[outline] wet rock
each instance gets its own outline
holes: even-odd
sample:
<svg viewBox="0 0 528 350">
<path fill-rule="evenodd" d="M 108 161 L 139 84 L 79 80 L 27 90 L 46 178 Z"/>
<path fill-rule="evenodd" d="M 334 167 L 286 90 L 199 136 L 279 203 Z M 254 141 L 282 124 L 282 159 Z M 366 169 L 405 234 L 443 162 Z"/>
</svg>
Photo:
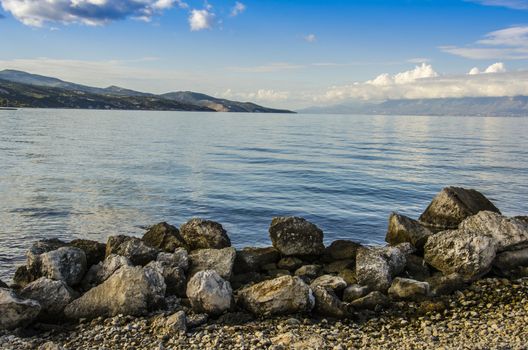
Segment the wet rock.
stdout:
<svg viewBox="0 0 528 350">
<path fill-rule="evenodd" d="M 519 277 L 523 277 L 524 273 L 523 267 L 528 267 L 528 247 L 523 249 L 513 250 L 498 253 L 493 262 L 493 269 L 495 273 L 501 276 L 514 278 Z"/>
<path fill-rule="evenodd" d="M 213 315 L 218 315 L 232 308 L 234 304 L 232 289 L 230 283 L 226 281 L 214 270 L 205 270 L 197 273 L 190 279 L 187 285 L 187 295 L 194 311 L 200 313 L 202 312 Z"/>
<path fill-rule="evenodd" d="M 210 270 L 215 270 L 223 279 L 230 280 L 232 275 L 236 254 L 235 248 L 228 247 L 230 248 L 216 249 L 200 249 L 192 251 L 189 255 L 190 266 L 189 275 L 190 277 L 199 271 Z"/>
<path fill-rule="evenodd" d="M 86 255 L 81 249 L 73 247 L 62 247 L 55 250 L 44 253 L 39 256 L 40 268 L 38 275 L 39 276 L 47 277 L 54 280 L 59 280 L 63 281 L 70 286 L 74 286 L 80 283 L 86 271 L 87 267 Z"/>
<path fill-rule="evenodd" d="M 423 247 L 428 238 L 433 233 L 428 229 L 417 221 L 402 215 L 393 212 L 390 216 L 388 229 L 385 240 L 388 243 L 392 245 L 396 245 L 400 243 L 410 243 L 419 251 L 423 251 Z"/>
<path fill-rule="evenodd" d="M 283 276 L 277 278 L 259 283 L 247 288 L 242 289 L 239 293 L 239 301 L 245 308 L 256 315 L 265 316 L 287 314 L 309 311 L 314 307 L 314 299 L 313 294 L 309 286 L 298 277 L 287 276 Z"/>
<path fill-rule="evenodd" d="M 152 226 L 142 237 L 142 241 L 147 245 L 154 248 L 170 253 L 174 252 L 177 248 L 186 248 L 186 243 L 182 236 L 177 228 L 164 222 Z"/>
<path fill-rule="evenodd" d="M 68 305 L 64 311 L 66 316 L 71 319 L 78 319 L 83 318 L 92 319 L 100 316 L 104 317 L 113 316 L 120 314 L 137 316 L 146 314 L 149 311 L 154 309 L 163 303 L 166 286 L 162 275 L 154 269 L 150 268 L 123 266 L 105 281 Z"/>
<path fill-rule="evenodd" d="M 188 254 L 186 250 L 182 248 L 178 248 L 172 253 L 159 253 L 157 257 L 157 261 L 162 263 L 166 265 L 175 266 L 180 268 L 184 271 L 187 271 L 189 268 L 189 259 Z"/>
<path fill-rule="evenodd" d="M 280 254 L 274 247 L 256 248 L 249 247 L 243 249 L 236 252 L 235 271 L 237 273 L 241 273 L 258 271 L 262 270 L 265 265 L 272 263 L 276 263 L 280 258 Z"/>
<path fill-rule="evenodd" d="M 320 275 L 321 271 L 321 267 L 317 265 L 304 265 L 297 269 L 294 274 L 302 278 L 313 279 Z"/>
<path fill-rule="evenodd" d="M 330 246 L 326 247 L 324 254 L 329 260 L 344 260 L 346 259 L 355 260 L 358 248 L 362 245 L 354 241 L 346 240 L 336 240 L 331 243 Z"/>
<path fill-rule="evenodd" d="M 390 302 L 387 296 L 378 291 L 374 291 L 361 298 L 354 300 L 350 304 L 353 308 L 358 310 L 362 310 L 366 309 L 373 310 L 378 308 L 387 306 Z"/>
<path fill-rule="evenodd" d="M 467 189 L 456 187 L 447 187 L 442 190 L 434 199 L 419 219 L 424 224 L 437 227 L 446 228 L 457 228 L 460 223 L 465 219 L 482 211 L 490 211 L 501 214 L 500 212 L 484 195 L 477 191 L 472 189 Z"/>
<path fill-rule="evenodd" d="M 333 291 L 321 286 L 316 286 L 312 288 L 315 299 L 315 304 L 314 311 L 320 315 L 329 317 L 338 318 L 342 318 L 347 316 L 346 308 L 342 301 L 339 299 Z"/>
<path fill-rule="evenodd" d="M 466 284 L 464 278 L 460 275 L 456 273 L 445 276 L 439 273 L 434 275 L 427 280 L 430 286 L 430 296 L 436 296 L 447 295 L 464 288 Z"/>
<path fill-rule="evenodd" d="M 14 275 L 13 280 L 14 285 L 18 288 L 22 288 L 24 287 L 35 279 L 28 270 L 26 266 L 22 265 L 17 268 Z"/>
<path fill-rule="evenodd" d="M 160 250 L 148 246 L 141 240 L 137 238 L 120 235 L 118 236 L 113 236 L 109 237 L 106 247 L 106 258 L 112 254 L 120 255 L 126 257 L 135 265 L 145 266 L 151 261 L 155 261 Z"/>
<path fill-rule="evenodd" d="M 170 262 L 154 261 L 147 264 L 147 266 L 157 270 L 164 278 L 166 286 L 166 295 L 175 295 L 181 297 L 186 297 L 186 286 L 187 282 L 185 272 L 176 264 Z"/>
<path fill-rule="evenodd" d="M 81 239 L 77 239 L 72 241 L 67 245 L 81 249 L 85 254 L 87 262 L 87 266 L 89 267 L 97 264 L 105 259 L 106 244 L 91 240 Z"/>
<path fill-rule="evenodd" d="M 353 284 L 355 285 L 351 285 L 344 289 L 343 294 L 343 301 L 347 302 L 351 302 L 365 296 L 370 292 L 368 287 L 366 286 L 361 286 L 357 284 Z"/>
<path fill-rule="evenodd" d="M 313 289 L 319 286 L 329 289 L 335 292 L 337 292 L 341 291 L 346 288 L 347 284 L 343 278 L 337 276 L 329 275 L 324 275 L 315 279 L 309 286 Z"/>
<path fill-rule="evenodd" d="M 180 231 L 181 235 L 187 244 L 190 250 L 201 249 L 220 249 L 232 246 L 231 243 L 227 233 L 219 223 L 212 221 L 195 218 L 180 226 Z"/>
<path fill-rule="evenodd" d="M 103 261 L 95 265 L 91 266 L 83 279 L 81 284 L 84 290 L 88 290 L 104 282 L 114 273 L 119 269 L 124 266 L 132 266 L 132 262 L 127 258 L 123 256 L 112 254 Z"/>
<path fill-rule="evenodd" d="M 474 232 L 455 230 L 450 230 L 437 233 L 429 238 L 424 248 L 424 260 L 429 264 L 446 275 L 457 273 L 469 280 L 478 278 L 490 271 L 492 263 L 495 257 L 497 248 L 496 241 L 489 236 L 483 235 L 479 232 Z"/>
<path fill-rule="evenodd" d="M 324 250 L 323 239 L 323 232 L 315 225 L 302 218 L 294 217 L 278 217 L 273 219 L 269 231 L 271 240 L 274 247 L 284 255 L 289 256 L 318 255 L 322 254 Z"/>
<path fill-rule="evenodd" d="M 43 277 L 29 284 L 23 289 L 20 292 L 20 296 L 26 299 L 31 299 L 37 301 L 41 307 L 41 311 L 38 318 L 46 321 L 59 322 L 63 321 L 63 310 L 69 303 L 78 297 L 78 294 L 63 281 L 53 280 Z"/>
<path fill-rule="evenodd" d="M 8 289 L 0 288 L 0 329 L 12 329 L 26 326 L 34 321 L 40 313 L 41 308 L 38 302 L 28 299 L 22 299 L 16 296 L 14 292 Z"/>
<path fill-rule="evenodd" d="M 428 296 L 429 292 L 429 284 L 426 282 L 422 282 L 410 279 L 397 277 L 393 281 L 391 286 L 388 291 L 389 296 L 396 299 L 401 299 L 415 301 L 419 301 L 424 299 Z"/>
<path fill-rule="evenodd" d="M 294 257 L 285 257 L 278 261 L 277 265 L 278 269 L 283 269 L 291 271 L 293 271 L 302 266 L 303 262 L 301 259 Z"/>
</svg>

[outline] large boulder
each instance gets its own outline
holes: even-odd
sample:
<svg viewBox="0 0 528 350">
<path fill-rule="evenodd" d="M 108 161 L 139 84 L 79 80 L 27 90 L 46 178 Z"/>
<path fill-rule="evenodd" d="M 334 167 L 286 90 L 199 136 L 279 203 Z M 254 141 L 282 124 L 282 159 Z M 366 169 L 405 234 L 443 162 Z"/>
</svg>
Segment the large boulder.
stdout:
<svg viewBox="0 0 528 350">
<path fill-rule="evenodd" d="M 146 266 L 157 270 L 164 278 L 166 286 L 166 295 L 176 295 L 180 297 L 185 297 L 186 293 L 186 284 L 187 282 L 185 273 L 183 269 L 176 264 L 169 261 L 153 261 Z"/>
<path fill-rule="evenodd" d="M 105 259 L 106 244 L 91 240 L 81 239 L 77 239 L 70 242 L 69 245 L 70 246 L 78 248 L 84 251 L 86 258 L 88 267 L 97 264 Z"/>
<path fill-rule="evenodd" d="M 433 200 L 423 214 L 419 218 L 420 222 L 430 226 L 442 228 L 457 228 L 460 223 L 465 219 L 482 211 L 490 211 L 501 214 L 500 212 L 484 195 L 477 191 L 472 189 L 467 189 L 456 187 L 447 187 L 442 190 Z"/>
<path fill-rule="evenodd" d="M 397 277 L 393 281 L 391 286 L 388 291 L 389 296 L 396 299 L 402 299 L 406 300 L 419 301 L 425 299 L 429 294 L 429 283 L 426 282 L 422 282 L 410 279 Z"/>
<path fill-rule="evenodd" d="M 106 258 L 112 254 L 120 255 L 128 258 L 135 265 L 145 266 L 151 261 L 155 261 L 160 250 L 148 246 L 141 240 L 135 237 L 131 237 L 122 235 L 114 236 L 109 237 L 106 247 Z"/>
<path fill-rule="evenodd" d="M 149 246 L 170 253 L 174 252 L 177 249 L 186 247 L 185 241 L 181 235 L 179 230 L 175 227 L 166 223 L 167 222 L 163 222 L 153 226 L 146 232 L 142 238 L 143 242 Z"/>
<path fill-rule="evenodd" d="M 491 237 L 478 232 L 458 230 L 449 230 L 435 234 L 429 238 L 424 248 L 424 260 L 429 264 L 446 275 L 457 273 L 469 280 L 476 279 L 490 271 L 492 263 L 496 255 L 497 245 L 496 241 Z"/>
<path fill-rule="evenodd" d="M 378 291 L 385 292 L 391 285 L 393 277 L 402 272 L 406 266 L 407 256 L 414 252 L 414 248 L 408 243 L 403 243 L 395 246 L 383 247 L 363 247 L 358 250 L 356 261 L 356 277 L 358 284 L 368 286 L 373 291 Z"/>
<path fill-rule="evenodd" d="M 325 248 L 324 255 L 326 259 L 330 261 L 339 260 L 354 260 L 356 257 L 357 251 L 362 245 L 354 241 L 346 240 L 337 240 L 332 242 L 329 246 Z"/>
<path fill-rule="evenodd" d="M 137 316 L 146 314 L 149 311 L 163 304 L 166 286 L 162 275 L 154 269 L 146 267 L 134 266 L 123 266 L 104 282 L 98 286 L 90 290 L 82 296 L 72 302 L 65 308 L 64 312 L 67 317 L 71 319 L 78 319 L 83 318 L 92 319 L 100 316 L 105 317 L 114 316 L 120 314 Z"/>
<path fill-rule="evenodd" d="M 231 286 L 229 282 L 224 280 L 215 270 L 205 270 L 197 273 L 190 279 L 187 285 L 187 295 L 194 311 L 199 313 L 203 312 L 208 314 L 219 315 L 233 307 L 234 301 Z"/>
<path fill-rule="evenodd" d="M 293 255 L 301 256 L 320 255 L 324 252 L 323 237 L 323 231 L 314 224 L 302 218 L 294 217 L 277 217 L 272 220 L 269 230 L 271 240 L 274 247 L 284 255 L 289 256 Z"/>
<path fill-rule="evenodd" d="M 123 256 L 112 254 L 103 261 L 96 265 L 92 265 L 86 274 L 81 284 L 84 289 L 88 290 L 102 283 L 123 266 L 132 266 L 131 261 L 127 258 Z"/>
<path fill-rule="evenodd" d="M 316 286 L 315 288 L 312 288 L 315 299 L 315 304 L 314 311 L 319 314 L 323 316 L 337 318 L 342 318 L 348 315 L 347 308 L 343 303 L 336 295 L 333 291 L 324 287 L 320 286 Z"/>
<path fill-rule="evenodd" d="M 25 326 L 35 321 L 40 312 L 41 307 L 37 301 L 29 299 L 20 299 L 13 291 L 4 288 L 0 288 L 0 329 L 12 329 Z"/>
<path fill-rule="evenodd" d="M 71 288 L 63 281 L 57 281 L 42 277 L 29 284 L 23 289 L 20 292 L 20 296 L 27 299 L 31 299 L 37 301 L 41 307 L 41 311 L 39 318 L 43 320 L 55 322 L 60 322 L 63 315 L 64 308 L 71 302 L 78 297 L 78 293 Z"/>
<path fill-rule="evenodd" d="M 217 222 L 195 218 L 180 226 L 180 233 L 190 250 L 201 249 L 220 249 L 232 246 L 226 231 L 223 229 L 222 225 Z"/>
<path fill-rule="evenodd" d="M 214 270 L 223 278 L 227 280 L 231 279 L 234 264 L 236 255 L 236 249 L 230 247 L 229 248 L 217 249 L 200 249 L 192 251 L 189 255 L 190 268 L 189 269 L 189 277 L 200 271 L 209 270 Z"/>
<path fill-rule="evenodd" d="M 236 252 L 236 257 L 234 269 L 236 273 L 256 272 L 261 271 L 262 267 L 268 264 L 277 263 L 280 258 L 280 253 L 276 249 L 272 247 L 256 248 L 248 247 Z"/>
<path fill-rule="evenodd" d="M 41 259 L 41 255 L 48 252 L 53 251 L 59 248 L 67 246 L 67 242 L 54 238 L 52 239 L 47 239 L 38 241 L 33 243 L 26 253 L 26 266 L 25 271 L 19 271 L 19 278 L 22 286 L 26 282 L 31 282 L 42 276 L 40 271 Z"/>
<path fill-rule="evenodd" d="M 287 276 L 283 276 L 270 280 L 264 281 L 249 287 L 242 289 L 239 293 L 239 301 L 246 309 L 255 314 L 261 316 L 288 314 L 311 311 L 314 306 L 314 297 L 312 291 L 307 284 L 298 277 Z"/>
<path fill-rule="evenodd" d="M 55 250 L 44 253 L 39 256 L 40 264 L 39 276 L 47 277 L 54 280 L 61 280 L 70 286 L 74 286 L 80 283 L 87 269 L 87 265 L 86 256 L 83 250 L 73 247 L 62 247 Z"/>
<path fill-rule="evenodd" d="M 493 271 L 497 274 L 506 277 L 523 277 L 524 273 L 523 271 L 523 267 L 528 267 L 528 247 L 522 249 L 506 251 L 504 252 L 498 253 L 493 263 Z"/>
<path fill-rule="evenodd" d="M 396 213 L 392 213 L 389 218 L 389 225 L 385 240 L 388 244 L 395 245 L 408 242 L 412 244 L 418 251 L 422 251 L 424 245 L 428 238 L 433 233 L 428 229 L 417 221 L 405 216 Z"/>
</svg>

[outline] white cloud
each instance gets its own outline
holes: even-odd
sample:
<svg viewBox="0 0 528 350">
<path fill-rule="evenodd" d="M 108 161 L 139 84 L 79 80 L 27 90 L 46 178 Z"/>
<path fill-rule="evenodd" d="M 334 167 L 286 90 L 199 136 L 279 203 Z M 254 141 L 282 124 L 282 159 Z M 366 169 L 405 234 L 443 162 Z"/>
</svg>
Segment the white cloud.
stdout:
<svg viewBox="0 0 528 350">
<path fill-rule="evenodd" d="M 271 89 L 260 89 L 254 92 L 233 92 L 230 88 L 224 92 L 216 96 L 219 97 L 229 99 L 248 100 L 264 102 L 271 102 L 284 101 L 289 99 L 291 93 L 284 91 L 279 91 Z"/>
<path fill-rule="evenodd" d="M 304 35 L 304 40 L 309 43 L 313 43 L 317 41 L 317 36 L 314 34 L 309 34 L 305 36 Z"/>
<path fill-rule="evenodd" d="M 17 19 L 23 23 L 30 26 L 40 27 L 49 22 L 57 22 L 65 24 L 74 23 L 80 23 L 88 25 L 103 25 L 113 21 L 128 18 L 134 18 L 148 21 L 154 16 L 176 5 L 184 8 L 188 5 L 180 0 L 122 0 L 116 1 L 102 0 L 1 0 L 0 1 L 4 10 L 9 12 Z"/>
<path fill-rule="evenodd" d="M 210 8 L 209 6 L 205 9 L 199 10 L 195 9 L 191 10 L 189 18 L 189 23 L 191 31 L 198 31 L 207 29 L 211 29 L 214 23 L 215 15 L 214 13 L 210 12 Z"/>
<path fill-rule="evenodd" d="M 489 74 L 500 73 L 504 73 L 507 71 L 505 66 L 503 62 L 498 62 L 489 66 L 483 71 L 482 71 L 477 67 L 472 68 L 468 73 L 468 75 Z"/>
<path fill-rule="evenodd" d="M 366 84 L 369 84 L 377 86 L 383 86 L 405 84 L 421 79 L 428 78 L 437 77 L 438 75 L 434 70 L 430 64 L 422 63 L 422 65 L 418 66 L 411 70 L 399 73 L 392 76 L 386 73 L 380 75 L 374 79 L 366 82 Z"/>
<path fill-rule="evenodd" d="M 231 17 L 235 17 L 239 15 L 245 11 L 246 9 L 246 5 L 242 3 L 237 1 L 231 11 Z"/>
<path fill-rule="evenodd" d="M 476 75 L 481 74 L 480 69 L 477 67 L 473 67 L 468 73 L 468 75 Z"/>
<path fill-rule="evenodd" d="M 504 7 L 519 10 L 528 10 L 528 1 L 524 0 L 466 0 L 468 1 L 481 4 L 482 5 L 489 6 L 493 6 Z"/>
</svg>

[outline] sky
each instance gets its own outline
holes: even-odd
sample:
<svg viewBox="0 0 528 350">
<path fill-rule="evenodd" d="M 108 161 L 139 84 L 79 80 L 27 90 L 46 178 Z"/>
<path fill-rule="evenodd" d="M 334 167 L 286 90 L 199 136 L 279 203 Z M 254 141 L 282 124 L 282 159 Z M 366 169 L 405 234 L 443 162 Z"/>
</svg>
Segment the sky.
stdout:
<svg viewBox="0 0 528 350">
<path fill-rule="evenodd" d="M 205 1 L 183 0 L 0 0 L 0 69 L 17 69 L 99 87 L 115 85 L 142 91 L 157 93 L 184 90 L 198 91 L 219 97 L 255 102 L 269 106 L 296 109 L 305 107 L 390 99 L 483 96 L 511 96 L 528 93 L 528 0 L 249 0 L 211 0 Z"/>
</svg>

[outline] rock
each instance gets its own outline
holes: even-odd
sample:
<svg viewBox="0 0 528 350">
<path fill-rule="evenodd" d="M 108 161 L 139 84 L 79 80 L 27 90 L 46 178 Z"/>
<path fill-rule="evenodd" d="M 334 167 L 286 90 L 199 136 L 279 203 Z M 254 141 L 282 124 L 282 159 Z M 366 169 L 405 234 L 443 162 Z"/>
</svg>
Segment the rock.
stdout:
<svg viewBox="0 0 528 350">
<path fill-rule="evenodd" d="M 274 247 L 284 255 L 289 256 L 295 255 L 299 256 L 318 255 L 322 254 L 324 250 L 323 239 L 323 232 L 315 225 L 302 218 L 294 217 L 278 217 L 273 219 L 269 231 L 271 240 Z"/>
<path fill-rule="evenodd" d="M 4 282 L 0 280 L 0 288 L 8 288 L 8 285 L 4 283 Z"/>
<path fill-rule="evenodd" d="M 226 281 L 214 270 L 204 270 L 196 273 L 189 281 L 187 285 L 187 296 L 191 303 L 193 310 L 198 313 L 203 312 L 213 315 L 219 315 L 233 307 L 234 302 L 231 285 Z"/>
<path fill-rule="evenodd" d="M 344 289 L 343 294 L 343 301 L 347 302 L 351 302 L 358 299 L 363 297 L 369 294 L 369 288 L 366 286 L 361 286 L 357 284 L 353 284 L 355 285 L 351 285 Z"/>
<path fill-rule="evenodd" d="M 415 301 L 419 301 L 423 300 L 428 296 L 429 292 L 429 283 L 425 282 L 422 282 L 410 279 L 397 277 L 393 281 L 391 286 L 388 291 L 389 296 L 396 299 L 401 299 Z"/>
<path fill-rule="evenodd" d="M 39 350 L 65 350 L 63 347 L 51 341 L 50 341 L 41 345 L 38 349 Z"/>
<path fill-rule="evenodd" d="M 320 286 L 331 290 L 335 292 L 337 292 L 341 291 L 346 288 L 347 284 L 343 278 L 336 276 L 328 275 L 324 275 L 315 279 L 309 286 L 313 289 Z"/>
<path fill-rule="evenodd" d="M 239 301 L 246 309 L 256 315 L 265 316 L 288 314 L 309 311 L 314 307 L 314 296 L 309 286 L 298 277 L 287 276 L 283 276 L 270 280 L 261 282 L 252 286 L 242 289 L 239 293 Z"/>
<path fill-rule="evenodd" d="M 96 241 L 90 240 L 81 239 L 77 239 L 70 242 L 69 246 L 75 247 L 81 249 L 85 254 L 87 262 L 87 266 L 89 267 L 97 264 L 105 259 L 106 244 L 100 243 Z"/>
<path fill-rule="evenodd" d="M 316 286 L 312 288 L 315 299 L 315 304 L 314 311 L 320 315 L 329 317 L 338 318 L 342 318 L 347 316 L 346 308 L 344 304 L 339 299 L 334 292 L 324 287 L 320 286 Z"/>
<path fill-rule="evenodd" d="M 164 278 L 166 286 L 166 295 L 176 295 L 180 297 L 186 297 L 186 284 L 187 284 L 185 272 L 176 264 L 172 264 L 171 262 L 153 261 L 146 266 L 157 270 Z"/>
<path fill-rule="evenodd" d="M 519 277 L 523 277 L 524 273 L 522 267 L 528 267 L 528 247 L 523 249 L 514 250 L 498 253 L 493 262 L 493 269 L 495 273 L 501 276 L 515 278 Z"/>
<path fill-rule="evenodd" d="M 410 243 L 403 243 L 393 247 L 373 248 L 362 247 L 358 251 L 356 261 L 356 277 L 358 284 L 368 286 L 370 290 L 385 291 L 389 288 L 392 282 L 392 278 L 404 270 L 407 256 L 414 251 Z"/>
<path fill-rule="evenodd" d="M 346 259 L 355 260 L 358 248 L 362 245 L 354 241 L 346 240 L 336 240 L 329 245 L 331 246 L 326 247 L 324 254 L 329 260 L 344 260 Z"/>
<path fill-rule="evenodd" d="M 255 272 L 261 271 L 265 265 L 272 263 L 276 263 L 280 259 L 280 255 L 278 251 L 272 247 L 260 248 L 253 248 L 249 247 L 238 251 L 236 253 L 235 267 L 234 268 L 236 273 Z"/>
<path fill-rule="evenodd" d="M 41 311 L 39 317 L 42 320 L 57 322 L 61 322 L 62 320 L 64 308 L 72 301 L 78 297 L 78 294 L 63 281 L 59 280 L 57 281 L 42 277 L 29 284 L 23 289 L 20 292 L 20 296 L 26 299 L 31 299 L 37 301 L 41 307 Z"/>
<path fill-rule="evenodd" d="M 151 261 L 155 261 L 160 250 L 147 246 L 144 242 L 137 238 L 120 235 L 121 236 L 112 236 L 108 238 L 106 249 L 106 258 L 112 254 L 120 255 L 128 258 L 135 265 L 145 266 Z"/>
<path fill-rule="evenodd" d="M 187 271 L 189 268 L 189 259 L 187 251 L 183 248 L 178 248 L 172 253 L 167 253 L 163 252 L 159 253 L 157 257 L 157 261 L 161 262 L 161 263 L 179 267 L 184 271 Z"/>
<path fill-rule="evenodd" d="M 285 257 L 280 260 L 277 264 L 278 269 L 283 269 L 293 271 L 302 266 L 303 262 L 303 261 L 298 258 L 294 257 Z"/>
<path fill-rule="evenodd" d="M 442 190 L 433 200 L 424 213 L 420 216 L 419 221 L 427 225 L 442 228 L 457 228 L 460 223 L 465 219 L 482 211 L 490 211 L 501 214 L 500 212 L 484 195 L 477 191 L 472 189 L 467 189 L 456 187 L 447 187 Z"/>
<path fill-rule="evenodd" d="M 165 252 L 172 253 L 177 249 L 186 247 L 185 241 L 181 235 L 179 230 L 175 227 L 166 223 L 167 222 L 163 222 L 153 226 L 146 232 L 142 238 L 142 241 L 147 245 L 154 248 L 161 250 Z"/>
<path fill-rule="evenodd" d="M 231 248 L 215 249 L 200 249 L 192 251 L 189 255 L 190 266 L 189 275 L 190 277 L 199 271 L 210 270 L 215 270 L 223 279 L 230 280 L 231 278 L 236 255 L 236 249 L 229 247 Z"/>
<path fill-rule="evenodd" d="M 446 275 L 457 273 L 461 275 L 466 279 L 470 280 L 478 278 L 490 271 L 492 263 L 495 257 L 497 248 L 496 241 L 489 236 L 483 235 L 479 232 L 470 232 L 455 230 L 449 230 L 435 234 L 429 238 L 424 248 L 424 260 L 429 264 Z"/>
<path fill-rule="evenodd" d="M 194 328 L 204 324 L 208 321 L 209 317 L 207 313 L 203 313 L 199 314 L 195 314 L 187 315 L 187 327 L 190 328 Z"/>
<path fill-rule="evenodd" d="M 428 229 L 417 221 L 402 215 L 393 212 L 390 216 L 388 229 L 385 240 L 388 244 L 395 245 L 408 242 L 412 244 L 418 251 L 423 251 L 423 247 L 428 238 L 433 233 Z"/>
<path fill-rule="evenodd" d="M 103 261 L 96 265 L 91 266 L 91 267 L 86 274 L 81 284 L 82 284 L 83 289 L 88 290 L 104 282 L 113 274 L 119 269 L 124 266 L 132 266 L 132 262 L 127 258 L 123 256 L 117 255 L 112 254 Z"/>
<path fill-rule="evenodd" d="M 78 319 L 83 318 L 92 319 L 100 316 L 105 317 L 114 316 L 120 314 L 136 316 L 143 315 L 161 305 L 165 296 L 165 292 L 166 286 L 162 275 L 154 269 L 145 267 L 139 267 L 123 266 L 104 282 L 98 286 L 90 290 L 82 296 L 69 304 L 64 311 L 66 316 L 71 319 Z"/>
<path fill-rule="evenodd" d="M 314 279 L 315 278 L 319 275 L 321 271 L 321 267 L 317 265 L 304 265 L 297 269 L 294 274 L 302 278 Z"/>
<path fill-rule="evenodd" d="M 301 336 L 292 332 L 286 332 L 288 333 L 283 333 L 271 339 L 273 346 L 269 349 L 278 350 L 315 350 L 326 349 L 327 345 L 324 339 L 321 335 L 316 334 L 312 335 L 305 335 Z"/>
<path fill-rule="evenodd" d="M 376 309 L 378 307 L 386 307 L 389 303 L 389 298 L 385 295 L 378 291 L 374 291 L 361 298 L 354 300 L 350 304 L 354 309 L 361 310 L 367 309 L 372 310 Z"/>
<path fill-rule="evenodd" d="M 459 274 L 455 273 L 445 276 L 439 273 L 435 275 L 426 280 L 430 286 L 430 296 L 438 296 L 450 294 L 465 287 L 465 282 L 463 277 Z"/>
<path fill-rule="evenodd" d="M 232 246 L 230 240 L 226 232 L 223 228 L 222 225 L 216 222 L 195 218 L 180 226 L 180 232 L 190 250 L 201 249 L 221 249 Z"/>
<path fill-rule="evenodd" d="M 55 250 L 44 253 L 39 256 L 40 264 L 40 270 L 38 276 L 47 277 L 54 280 L 61 280 L 70 286 L 74 286 L 80 283 L 86 271 L 87 267 L 86 255 L 81 249 L 73 247 L 62 247 Z"/>
<path fill-rule="evenodd" d="M 26 253 L 27 263 L 26 262 L 27 269 L 30 274 L 37 275 L 40 270 L 40 255 L 57 249 L 63 247 L 67 246 L 66 242 L 53 238 L 55 239 L 47 239 L 34 242 L 30 248 Z"/>
<path fill-rule="evenodd" d="M 323 270 L 324 272 L 329 273 L 338 273 L 346 269 L 354 269 L 356 264 L 355 259 L 348 259 L 344 260 L 338 260 L 325 265 L 324 264 Z"/>
<path fill-rule="evenodd" d="M 34 278 L 28 270 L 26 266 L 24 264 L 23 266 L 19 266 L 16 270 L 14 275 L 13 280 L 14 285 L 18 288 L 22 288 L 34 280 Z"/>
<path fill-rule="evenodd" d="M 406 266 L 403 274 L 409 278 L 421 281 L 425 281 L 426 279 L 430 277 L 430 271 L 428 267 L 423 258 L 413 254 L 407 256 Z"/>
<path fill-rule="evenodd" d="M 173 336 L 179 333 L 183 333 L 187 331 L 187 324 L 186 315 L 184 311 L 179 311 L 167 317 L 161 316 L 157 317 L 152 323 L 152 327 L 157 335 L 166 336 Z"/>
<path fill-rule="evenodd" d="M 38 302 L 28 299 L 22 299 L 16 296 L 14 292 L 8 289 L 0 288 L 0 329 L 13 329 L 26 326 L 34 321 L 40 313 L 41 308 Z"/>
</svg>

